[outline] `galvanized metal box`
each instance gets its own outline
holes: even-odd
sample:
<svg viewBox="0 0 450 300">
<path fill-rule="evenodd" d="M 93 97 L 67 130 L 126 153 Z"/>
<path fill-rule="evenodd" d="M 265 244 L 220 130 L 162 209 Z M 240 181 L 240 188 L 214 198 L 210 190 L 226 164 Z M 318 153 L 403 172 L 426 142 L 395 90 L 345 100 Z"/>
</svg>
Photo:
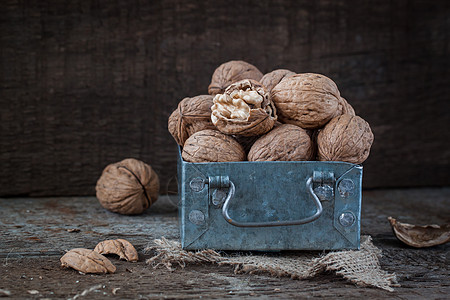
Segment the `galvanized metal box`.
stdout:
<svg viewBox="0 0 450 300">
<path fill-rule="evenodd" d="M 361 202 L 362 166 L 343 162 L 320 162 L 316 161 L 298 162 L 232 162 L 210 163 L 191 163 L 183 161 L 179 148 L 178 157 L 179 215 L 182 247 L 189 250 L 205 249 L 232 250 L 261 250 L 265 251 L 284 250 L 317 250 L 360 249 L 360 224 Z"/>
</svg>

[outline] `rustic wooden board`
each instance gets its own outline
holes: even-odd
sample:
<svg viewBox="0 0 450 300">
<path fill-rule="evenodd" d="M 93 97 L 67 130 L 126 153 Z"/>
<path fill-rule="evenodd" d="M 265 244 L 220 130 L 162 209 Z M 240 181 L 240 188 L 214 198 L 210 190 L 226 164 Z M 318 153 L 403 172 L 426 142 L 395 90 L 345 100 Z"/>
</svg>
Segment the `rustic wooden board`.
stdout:
<svg viewBox="0 0 450 300">
<path fill-rule="evenodd" d="M 392 293 L 374 288 L 358 287 L 331 273 L 326 273 L 308 280 L 292 280 L 288 278 L 276 278 L 265 275 L 234 275 L 232 267 L 207 265 L 191 266 L 171 272 L 165 269 L 153 269 L 144 262 L 152 253 L 144 254 L 143 249 L 152 239 L 164 236 L 173 240 L 179 237 L 174 198 L 163 197 L 145 214 L 138 216 L 123 216 L 105 211 L 94 197 L 50 198 L 18 198 L 13 201 L 8 198 L 0 198 L 0 288 L 10 291 L 15 298 L 28 298 L 32 297 L 56 299 L 73 297 L 87 289 L 99 285 L 96 290 L 89 293 L 89 298 L 111 297 L 113 288 L 120 288 L 115 296 L 120 299 L 129 298 L 159 299 L 164 297 L 172 299 L 199 298 L 213 299 L 224 298 L 250 298 L 257 296 L 266 299 L 274 296 L 294 299 L 310 297 L 331 298 L 355 298 L 446 299 L 450 291 L 450 244 L 424 249 L 415 249 L 405 246 L 393 236 L 386 217 L 393 216 L 402 221 L 419 224 L 442 223 L 450 221 L 450 188 L 431 189 L 389 190 L 365 191 L 363 195 L 362 216 L 362 234 L 372 235 L 375 245 L 384 251 L 381 263 L 384 270 L 396 273 L 401 285 Z M 141 260 L 137 263 L 122 262 L 110 257 L 117 268 L 117 273 L 108 275 L 81 275 L 73 270 L 60 269 L 59 259 L 64 251 L 76 247 L 94 248 L 98 241 L 110 238 L 125 238 L 135 245 Z M 39 294 L 35 296 L 28 294 L 27 290 L 38 290 Z M 68 232 L 67 229 L 79 229 L 79 232 Z"/>
<path fill-rule="evenodd" d="M 104 167 L 108 164 L 129 157 L 139 158 L 151 164 L 161 176 L 162 192 L 175 189 L 176 147 L 167 130 L 167 118 L 182 98 L 205 93 L 212 73 L 220 63 L 233 59 L 244 59 L 256 65 L 264 72 L 279 68 L 287 68 L 299 72 L 314 72 L 326 74 L 336 81 L 343 95 L 372 126 L 376 138 L 371 155 L 365 166 L 364 187 L 429 186 L 450 185 L 448 170 L 450 166 L 449 60 L 450 4 L 447 0 L 427 1 L 347 1 L 343 0 L 297 1 L 215 1 L 208 4 L 195 1 L 142 1 L 106 0 L 99 3 L 92 1 L 25 1 L 9 0 L 0 2 L 0 165 L 0 195 L 93 195 L 96 181 Z"/>
</svg>

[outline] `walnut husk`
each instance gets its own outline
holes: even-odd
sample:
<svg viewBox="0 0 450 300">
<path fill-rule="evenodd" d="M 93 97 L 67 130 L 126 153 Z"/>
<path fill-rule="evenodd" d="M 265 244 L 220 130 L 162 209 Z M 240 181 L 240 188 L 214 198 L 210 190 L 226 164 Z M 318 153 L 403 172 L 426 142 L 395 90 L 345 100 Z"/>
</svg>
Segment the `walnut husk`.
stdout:
<svg viewBox="0 0 450 300">
<path fill-rule="evenodd" d="M 296 125 L 306 129 L 316 129 L 322 127 L 334 117 L 338 114 L 340 98 L 340 93 L 335 83 L 329 78 L 321 74 L 307 73 L 293 75 L 280 81 L 271 91 L 271 97 L 277 109 L 278 116 L 281 122 Z"/>
<path fill-rule="evenodd" d="M 179 145 L 183 146 L 187 138 L 196 132 L 206 129 L 214 129 L 215 127 L 211 121 L 211 107 L 213 104 L 213 96 L 209 95 L 200 95 L 192 98 L 186 97 L 178 105 L 177 109 L 170 115 L 168 122 L 168 129 L 171 134 Z"/>
<path fill-rule="evenodd" d="M 250 79 L 246 79 L 233 83 L 225 90 L 224 94 L 217 94 L 213 100 L 214 104 L 211 108 L 212 112 L 211 117 L 213 123 L 219 131 L 230 135 L 251 136 L 255 136 L 264 134 L 272 129 L 277 118 L 276 110 L 264 86 L 258 82 Z M 227 101 L 234 102 L 233 94 L 237 92 L 246 90 L 255 91 L 261 98 L 262 103 L 254 104 L 240 98 L 239 102 L 242 107 L 242 114 L 246 117 L 234 117 L 230 115 L 230 111 L 221 106 L 222 97 L 226 97 Z"/>
<path fill-rule="evenodd" d="M 208 93 L 211 95 L 222 94 L 228 86 L 235 82 L 245 79 L 252 79 L 258 81 L 263 77 L 263 75 L 260 70 L 253 65 L 241 60 L 234 60 L 222 64 L 215 70 L 212 76 L 211 82 L 208 88 Z"/>
<path fill-rule="evenodd" d="M 81 248 L 76 248 L 67 252 L 60 260 L 61 266 L 69 268 L 69 267 L 84 273 L 91 273 L 98 274 L 113 273 L 116 271 L 116 267 L 104 256 L 92 250 Z"/>
<path fill-rule="evenodd" d="M 373 142 L 374 136 L 368 123 L 360 117 L 345 114 L 334 118 L 320 131 L 317 137 L 318 155 L 318 160 L 323 161 L 341 161 L 360 164 L 366 160 L 369 155 L 371 146 Z"/>
<path fill-rule="evenodd" d="M 120 259 L 123 259 L 127 261 L 133 262 L 137 262 L 139 258 L 136 250 L 132 244 L 128 241 L 123 239 L 118 239 L 114 240 L 106 240 L 99 243 L 95 247 L 94 251 L 100 254 L 114 254 L 118 255 Z"/>
<path fill-rule="evenodd" d="M 314 153 L 312 141 L 306 130 L 294 125 L 288 124 L 282 124 L 257 140 L 253 145 L 249 152 L 248 157 L 248 161 L 307 161 L 312 159 Z"/>
<path fill-rule="evenodd" d="M 158 199 L 159 187 L 159 178 L 150 165 L 136 159 L 129 158 L 109 165 L 104 169 L 101 176 L 97 182 L 96 189 L 96 194 L 98 199 L 103 207 L 113 212 L 129 215 L 139 214 L 149 207 Z"/>
<path fill-rule="evenodd" d="M 245 152 L 243 148 L 235 139 L 216 130 L 203 130 L 194 134 L 187 139 L 183 148 L 182 157 L 185 161 L 192 162 L 222 162 L 241 161 L 245 160 Z"/>
<path fill-rule="evenodd" d="M 273 88 L 273 87 L 277 85 L 282 80 L 291 76 L 295 75 L 296 73 L 286 69 L 278 69 L 271 72 L 267 73 L 261 78 L 260 82 L 266 89 L 270 93 Z"/>
<path fill-rule="evenodd" d="M 444 244 L 450 241 L 450 224 L 445 224 L 440 226 L 435 224 L 431 225 L 421 226 L 398 222 L 397 220 L 391 217 L 387 217 L 392 227 L 394 233 L 397 238 L 404 243 L 412 247 L 421 248 L 434 246 Z"/>
</svg>

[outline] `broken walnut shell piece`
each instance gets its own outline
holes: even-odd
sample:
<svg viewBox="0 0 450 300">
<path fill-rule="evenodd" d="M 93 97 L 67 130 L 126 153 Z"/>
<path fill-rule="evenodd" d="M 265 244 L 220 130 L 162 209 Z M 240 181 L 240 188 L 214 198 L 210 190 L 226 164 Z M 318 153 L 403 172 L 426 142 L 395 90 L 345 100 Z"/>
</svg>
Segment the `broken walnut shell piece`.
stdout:
<svg viewBox="0 0 450 300">
<path fill-rule="evenodd" d="M 150 207 L 153 203 L 157 201 L 160 187 L 158 176 L 151 166 L 137 159 L 130 158 L 108 165 L 103 171 L 96 185 L 96 195 L 101 205 L 105 208 L 113 212 L 128 215 L 140 214 L 146 209 Z"/>
<path fill-rule="evenodd" d="M 291 76 L 295 75 L 296 73 L 286 69 L 277 69 L 264 75 L 259 82 L 266 88 L 269 93 L 273 88 L 275 86 L 282 80 Z"/>
<path fill-rule="evenodd" d="M 312 159 L 314 153 L 313 144 L 309 135 L 305 130 L 297 126 L 290 124 L 282 124 L 257 140 L 250 149 L 248 156 L 248 161 L 308 161 Z"/>
<path fill-rule="evenodd" d="M 431 225 L 421 226 L 398 222 L 397 220 L 389 216 L 388 219 L 395 235 L 399 240 L 408 245 L 413 247 L 420 248 L 429 247 L 444 244 L 450 241 L 450 224 L 438 225 Z"/>
<path fill-rule="evenodd" d="M 223 94 L 217 94 L 213 100 L 214 105 L 211 108 L 211 117 L 212 123 L 216 126 L 218 130 L 226 134 L 245 136 L 252 136 L 261 135 L 269 131 L 273 128 L 274 124 L 277 119 L 275 107 L 269 97 L 269 95 L 263 85 L 256 81 L 249 79 L 244 79 L 229 86 Z"/>
<path fill-rule="evenodd" d="M 136 250 L 132 244 L 126 240 L 122 239 L 118 239 L 114 240 L 106 240 L 98 243 L 94 250 L 95 251 L 100 254 L 114 254 L 118 255 L 122 259 L 132 262 L 137 262 L 139 258 Z"/>
<path fill-rule="evenodd" d="M 108 273 L 113 273 L 116 271 L 116 267 L 104 256 L 92 250 L 81 248 L 76 248 L 69 251 L 64 255 L 60 259 L 62 267 L 70 267 L 78 271 L 85 273 L 103 274 Z"/>
<path fill-rule="evenodd" d="M 213 104 L 213 96 L 209 95 L 200 95 L 198 96 L 185 98 L 179 103 L 177 108 L 170 116 L 168 122 L 168 129 L 171 134 L 179 145 L 183 146 L 187 138 L 196 132 L 206 129 L 215 129 L 215 127 L 211 121 L 211 107 Z"/>
<path fill-rule="evenodd" d="M 340 93 L 334 81 L 324 75 L 312 73 L 305 73 L 293 75 L 280 81 L 271 91 L 271 98 L 276 107 L 278 116 L 281 122 L 296 125 L 305 129 L 317 129 L 322 127 L 334 117 L 338 115 L 339 109 Z"/>
<path fill-rule="evenodd" d="M 208 93 L 214 96 L 223 93 L 228 86 L 235 82 L 245 79 L 252 79 L 258 81 L 264 76 L 261 71 L 253 65 L 241 60 L 234 60 L 222 64 L 215 70 L 212 76 L 211 82 L 208 88 Z"/>
<path fill-rule="evenodd" d="M 317 159 L 321 161 L 342 161 L 357 164 L 361 164 L 368 158 L 374 137 L 369 124 L 359 116 L 353 116 L 346 114 L 334 118 L 317 134 L 317 148 L 318 154 Z"/>
<path fill-rule="evenodd" d="M 224 134 L 216 130 L 203 130 L 194 134 L 186 140 L 182 153 L 182 157 L 185 161 L 192 162 L 220 162 L 241 161 L 245 160 L 245 152 L 242 146 L 232 137 Z"/>
</svg>

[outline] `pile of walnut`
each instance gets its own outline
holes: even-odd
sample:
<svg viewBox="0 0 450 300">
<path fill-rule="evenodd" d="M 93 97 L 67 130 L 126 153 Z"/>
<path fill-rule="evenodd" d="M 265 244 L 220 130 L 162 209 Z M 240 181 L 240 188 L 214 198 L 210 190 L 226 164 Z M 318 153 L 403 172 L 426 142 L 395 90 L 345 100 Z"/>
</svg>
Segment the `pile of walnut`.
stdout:
<svg viewBox="0 0 450 300">
<path fill-rule="evenodd" d="M 367 159 L 374 138 L 369 124 L 356 114 L 351 105 L 341 96 L 337 86 L 331 79 L 323 75 L 311 73 L 297 74 L 289 70 L 279 69 L 263 75 L 256 67 L 243 61 L 230 61 L 219 66 L 215 71 L 208 89 L 209 94 L 183 99 L 169 118 L 168 129 L 178 144 L 183 147 L 182 156 L 185 161 L 194 162 L 257 161 L 341 161 L 360 164 Z"/>
</svg>

